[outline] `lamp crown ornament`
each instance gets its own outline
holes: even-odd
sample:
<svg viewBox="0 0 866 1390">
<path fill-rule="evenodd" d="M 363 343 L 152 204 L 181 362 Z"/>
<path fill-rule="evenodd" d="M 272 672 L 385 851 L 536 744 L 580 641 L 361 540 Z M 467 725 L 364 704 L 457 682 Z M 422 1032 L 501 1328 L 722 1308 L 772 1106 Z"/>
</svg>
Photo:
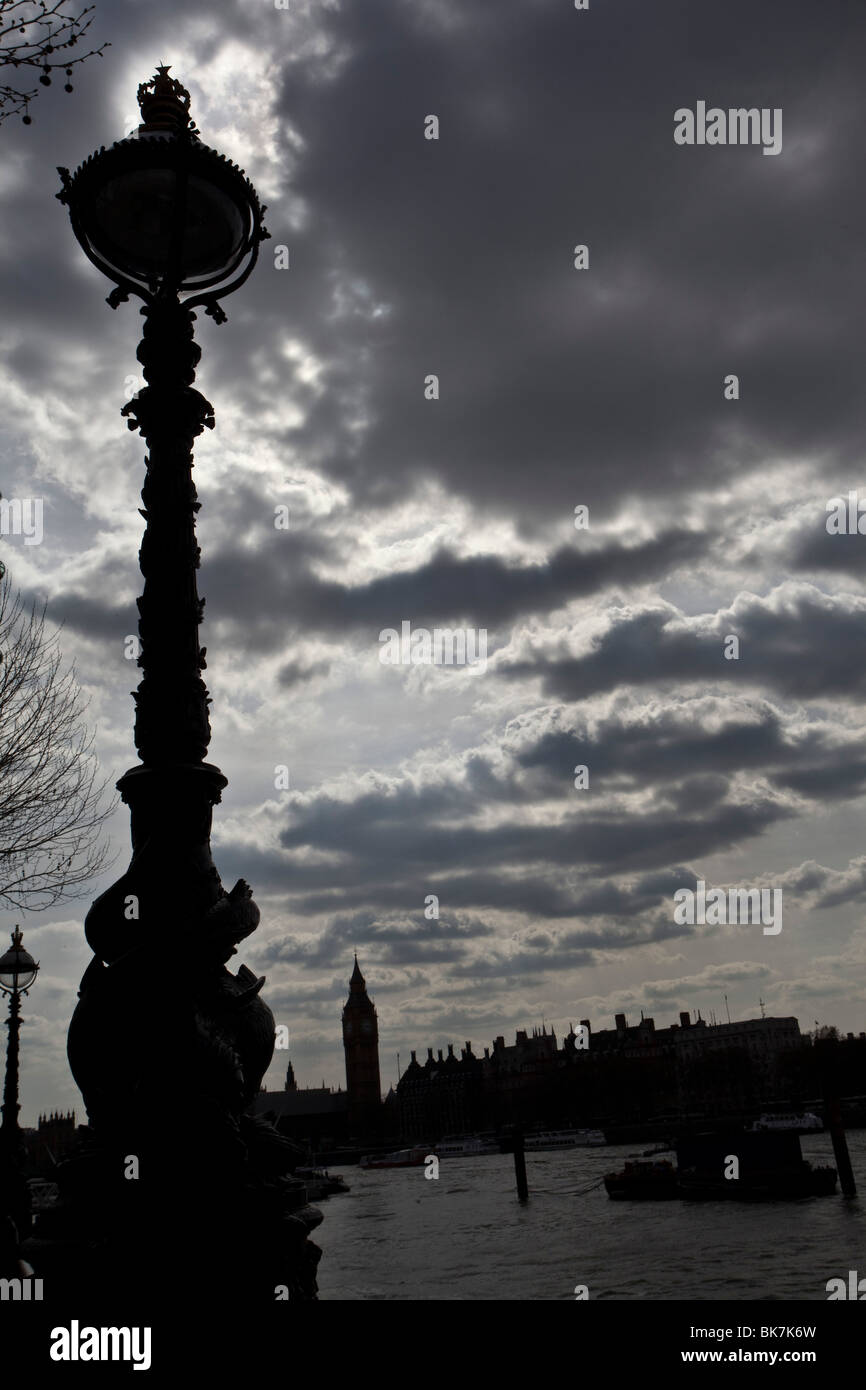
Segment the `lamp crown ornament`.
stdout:
<svg viewBox="0 0 866 1390">
<path fill-rule="evenodd" d="M 152 78 L 148 82 L 140 84 L 137 91 L 137 99 L 144 123 L 139 128 L 139 132 L 181 131 L 194 135 L 199 134 L 190 115 L 190 94 L 177 79 L 170 77 L 170 65 L 160 65 Z"/>
</svg>

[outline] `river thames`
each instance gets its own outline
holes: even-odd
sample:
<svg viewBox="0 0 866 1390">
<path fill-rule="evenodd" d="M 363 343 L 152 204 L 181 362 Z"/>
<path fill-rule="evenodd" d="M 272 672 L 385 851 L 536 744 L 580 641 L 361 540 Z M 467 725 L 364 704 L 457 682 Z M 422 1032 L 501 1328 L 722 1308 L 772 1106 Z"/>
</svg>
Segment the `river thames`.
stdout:
<svg viewBox="0 0 866 1390">
<path fill-rule="evenodd" d="M 424 1168 L 363 1171 L 357 1167 L 334 1168 L 352 1188 L 319 1204 L 325 1219 L 313 1236 L 324 1252 L 319 1268 L 320 1300 L 574 1300 L 576 1285 L 587 1285 L 589 1300 L 827 1300 L 827 1281 L 855 1270 L 866 1277 L 866 1130 L 847 1136 L 860 1196 L 850 1200 L 837 1195 L 792 1202 L 753 1203 L 729 1201 L 612 1202 L 601 1185 L 585 1190 L 642 1148 L 637 1144 L 526 1155 L 530 1200 L 522 1206 L 515 1196 L 513 1158 L 506 1155 L 441 1160 L 438 1180 L 426 1179 Z M 834 1163 L 829 1135 L 802 1136 L 802 1155 L 814 1163 Z"/>
</svg>

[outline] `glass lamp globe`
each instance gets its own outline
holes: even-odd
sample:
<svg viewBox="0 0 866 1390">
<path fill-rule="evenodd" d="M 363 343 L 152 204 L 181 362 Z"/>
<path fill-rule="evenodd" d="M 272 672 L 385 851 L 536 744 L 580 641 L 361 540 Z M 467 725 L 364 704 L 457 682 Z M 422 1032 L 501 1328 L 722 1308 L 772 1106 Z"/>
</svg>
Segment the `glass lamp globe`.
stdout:
<svg viewBox="0 0 866 1390">
<path fill-rule="evenodd" d="M 190 290 L 230 274 L 244 246 L 250 219 L 237 192 L 187 168 L 173 150 L 163 151 L 164 141 L 148 141 L 142 158 L 141 146 L 123 161 L 140 167 L 105 169 L 102 177 L 93 180 L 92 199 L 81 226 L 97 256 L 124 276 L 149 282 L 170 281 L 173 289 Z"/>
<path fill-rule="evenodd" d="M 12 945 L 0 959 L 0 988 L 9 993 L 28 990 L 36 978 L 39 966 L 22 946 L 22 933 L 17 927 L 12 934 Z"/>
</svg>

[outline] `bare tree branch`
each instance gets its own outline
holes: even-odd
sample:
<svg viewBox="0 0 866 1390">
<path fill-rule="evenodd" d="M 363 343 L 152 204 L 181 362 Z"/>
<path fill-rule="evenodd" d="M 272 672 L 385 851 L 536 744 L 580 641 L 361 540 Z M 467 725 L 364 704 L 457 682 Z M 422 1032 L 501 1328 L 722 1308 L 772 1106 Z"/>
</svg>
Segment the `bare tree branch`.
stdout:
<svg viewBox="0 0 866 1390">
<path fill-rule="evenodd" d="M 90 4 L 78 12 L 71 0 L 0 0 L 0 68 L 6 67 L 42 70 L 38 81 L 45 86 L 51 85 L 51 72 L 63 68 L 66 76 L 65 91 L 72 92 L 72 69 L 94 56 L 102 56 L 109 43 L 73 57 L 67 52 L 79 44 L 92 23 L 94 6 Z M 30 124 L 29 104 L 39 94 L 36 88 L 28 89 L 0 82 L 0 122 L 19 113 L 24 124 Z"/>
<path fill-rule="evenodd" d="M 81 895 L 77 890 L 103 868 L 107 853 L 101 829 L 118 802 L 103 806 L 107 780 L 99 780 L 92 735 L 82 720 L 87 706 L 72 667 L 64 669 L 56 635 L 45 631 L 45 607 L 27 610 L 0 567 L 0 904 L 36 912 Z"/>
</svg>

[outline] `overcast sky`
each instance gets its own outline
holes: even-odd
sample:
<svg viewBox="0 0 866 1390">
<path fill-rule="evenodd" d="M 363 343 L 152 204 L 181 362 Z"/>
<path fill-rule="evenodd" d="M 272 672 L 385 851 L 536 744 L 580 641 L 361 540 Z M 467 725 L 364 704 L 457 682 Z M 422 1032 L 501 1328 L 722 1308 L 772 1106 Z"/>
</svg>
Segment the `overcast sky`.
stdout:
<svg viewBox="0 0 866 1390">
<path fill-rule="evenodd" d="M 135 629 L 144 444 L 118 413 L 137 386 L 137 306 L 106 307 L 109 286 L 84 259 L 57 200 L 58 174 L 137 125 L 136 88 L 164 61 L 188 88 L 201 137 L 243 166 L 264 200 L 272 239 L 222 327 L 199 316 L 199 387 L 215 406 L 217 426 L 195 448 L 214 761 L 230 779 L 214 820 L 213 852 L 224 883 L 251 881 L 263 922 L 237 958 L 268 977 L 265 996 L 290 1033 L 298 1084 L 345 1084 L 339 1017 L 356 948 L 379 1014 L 383 1086 L 413 1049 L 513 1038 L 514 1028 L 651 1013 L 660 1027 L 685 1008 L 740 1019 L 766 1013 L 865 1029 L 866 791 L 864 537 L 827 535 L 827 501 L 865 485 L 864 469 L 862 156 L 866 15 L 861 0 L 593 0 L 584 12 L 565 0 L 298 0 L 282 11 L 270 0 L 98 0 L 92 39 L 113 45 L 77 72 L 71 97 L 57 80 L 33 104 L 33 125 L 0 125 L 0 492 L 45 500 L 42 544 L 4 536 L 1 555 L 26 596 L 45 596 L 88 695 L 101 766 L 115 778 L 135 763 L 130 692 L 140 676 L 123 643 Z M 115 866 L 80 901 L 40 915 L 0 914 L 4 933 L 19 920 L 43 970 L 23 1012 L 22 1117 L 81 1102 L 65 1061 L 65 1032 L 89 953 L 81 927 L 88 903 L 128 862 L 126 810 L 111 821 Z M 784 927 L 675 925 L 673 893 L 701 879 L 714 886 L 782 888 Z M 487 630 L 487 668 L 383 665 L 379 632 L 402 625 Z M 698 106 L 782 110 L 782 149 L 676 144 L 674 112 Z M 153 964 L 170 989 L 172 942 L 158 940 Z M 278 1051 L 267 1083 L 281 1086 L 287 1054 Z M 424 918 L 426 895 L 439 896 L 439 920 Z M 273 526 L 278 504 L 289 505 L 289 530 Z M 575 789 L 575 765 L 589 767 L 589 788 Z M 575 269 L 575 245 L 589 247 L 588 269 Z M 424 138 L 427 116 L 439 117 L 439 140 Z M 589 529 L 575 529 L 575 506 L 588 507 Z M 429 375 L 439 376 L 439 400 L 424 399 Z M 274 787 L 279 764 L 289 767 L 289 791 Z M 739 637 L 739 659 L 724 658 L 727 636 Z M 739 377 L 739 400 L 724 397 L 728 375 Z"/>
</svg>

